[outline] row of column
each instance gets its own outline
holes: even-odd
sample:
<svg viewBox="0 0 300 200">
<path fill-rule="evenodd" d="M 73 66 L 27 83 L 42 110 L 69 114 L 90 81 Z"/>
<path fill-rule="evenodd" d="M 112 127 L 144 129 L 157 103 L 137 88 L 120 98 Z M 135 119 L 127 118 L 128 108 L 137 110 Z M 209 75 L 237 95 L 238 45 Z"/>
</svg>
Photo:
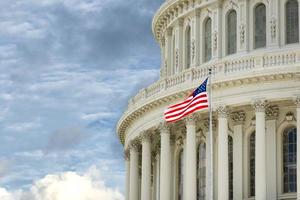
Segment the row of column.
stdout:
<svg viewBox="0 0 300 200">
<path fill-rule="evenodd" d="M 151 143 L 149 135 L 144 134 L 142 138 L 142 163 L 141 190 L 139 184 L 139 179 L 138 146 L 135 142 L 130 145 L 130 161 L 126 159 L 126 200 L 139 200 L 140 195 L 142 200 L 151 200 Z M 266 143 L 266 117 L 265 110 L 267 101 L 259 100 L 252 103 L 255 110 L 255 132 L 256 136 L 255 143 L 255 200 L 264 200 L 268 199 L 267 194 Z M 224 107 L 218 107 L 218 174 L 217 196 L 212 199 L 228 200 L 229 194 L 228 153 L 228 110 Z M 186 150 L 184 188 L 184 200 L 196 200 L 197 196 L 197 182 L 196 156 L 197 152 L 196 145 L 196 128 L 195 115 L 190 115 L 185 119 L 186 131 Z M 232 114 L 231 117 L 234 120 L 233 155 L 235 163 L 233 167 L 234 173 L 233 181 L 234 193 L 233 199 L 238 200 L 243 199 L 243 167 L 243 146 L 242 125 L 245 118 L 245 113 L 241 111 Z M 169 128 L 165 123 L 160 126 L 161 139 L 160 154 L 160 167 L 159 200 L 171 200 L 171 145 L 170 132 Z M 297 162 L 297 199 L 300 199 L 300 162 Z M 300 129 L 300 97 L 295 100 L 297 107 L 297 134 Z M 300 160 L 300 148 L 297 148 L 297 160 Z M 300 137 L 297 137 L 297 146 L 300 146 Z M 207 157 L 205 162 L 210 163 L 209 157 Z M 206 195 L 210 192 L 206 188 Z M 206 179 L 208 185 L 209 178 L 208 176 Z M 140 188 L 141 194 L 139 192 Z"/>
</svg>

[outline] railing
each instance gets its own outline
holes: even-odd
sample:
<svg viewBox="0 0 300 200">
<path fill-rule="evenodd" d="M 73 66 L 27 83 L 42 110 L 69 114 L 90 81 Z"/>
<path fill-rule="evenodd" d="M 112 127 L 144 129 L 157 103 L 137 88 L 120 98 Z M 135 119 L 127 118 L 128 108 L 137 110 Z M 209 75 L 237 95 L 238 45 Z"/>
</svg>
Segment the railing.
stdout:
<svg viewBox="0 0 300 200">
<path fill-rule="evenodd" d="M 286 51 L 279 53 L 266 53 L 262 55 L 258 55 L 246 56 L 242 58 L 238 57 L 230 59 L 223 59 L 203 65 L 199 67 L 195 67 L 184 71 L 182 73 L 161 79 L 156 82 L 150 86 L 146 88 L 141 90 L 138 94 L 129 101 L 128 107 L 128 111 L 133 110 L 130 108 L 142 105 L 143 103 L 150 102 L 152 97 L 158 95 L 166 94 L 166 91 L 171 89 L 180 85 L 184 86 L 184 84 L 190 85 L 197 82 L 199 83 L 208 75 L 208 71 L 211 67 L 213 74 L 213 80 L 219 82 L 225 79 L 236 78 L 236 76 L 248 75 L 250 71 L 251 72 L 266 70 L 272 70 L 272 68 L 289 65 L 294 65 L 300 63 L 300 50 L 296 51 L 292 51 L 286 52 Z"/>
</svg>

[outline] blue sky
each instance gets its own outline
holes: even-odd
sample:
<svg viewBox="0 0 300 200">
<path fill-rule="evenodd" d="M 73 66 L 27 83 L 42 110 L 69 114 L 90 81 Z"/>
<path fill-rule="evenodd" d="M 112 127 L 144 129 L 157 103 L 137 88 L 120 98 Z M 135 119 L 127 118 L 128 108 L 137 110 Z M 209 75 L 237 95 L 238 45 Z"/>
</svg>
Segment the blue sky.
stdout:
<svg viewBox="0 0 300 200">
<path fill-rule="evenodd" d="M 53 193 L 60 193 L 49 189 L 49 185 L 67 185 L 77 178 L 86 185 L 90 194 L 96 194 L 88 198 L 121 199 L 124 191 L 124 169 L 123 150 L 116 135 L 115 126 L 121 114 L 125 110 L 129 97 L 158 78 L 160 62 L 159 48 L 152 35 L 151 22 L 153 15 L 163 0 L 18 0 L 10 1 L 0 0 L 0 139 L 0 198 L 6 200 L 45 199 Z M 49 200 L 62 200 L 63 196 L 50 198 Z M 82 199 L 88 199 L 85 195 Z"/>
</svg>

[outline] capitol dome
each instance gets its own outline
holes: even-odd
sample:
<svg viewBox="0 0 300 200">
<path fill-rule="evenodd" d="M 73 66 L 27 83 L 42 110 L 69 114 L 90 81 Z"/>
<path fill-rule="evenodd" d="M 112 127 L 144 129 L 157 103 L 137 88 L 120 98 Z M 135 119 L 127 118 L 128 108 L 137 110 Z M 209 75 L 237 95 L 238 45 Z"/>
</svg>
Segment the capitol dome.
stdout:
<svg viewBox="0 0 300 200">
<path fill-rule="evenodd" d="M 161 67 L 159 80 L 141 91 L 129 100 L 128 107 L 117 124 L 117 133 L 124 148 L 126 163 L 126 200 L 254 200 L 300 199 L 300 138 L 297 134 L 300 129 L 300 85 L 299 0 L 167 0 L 160 7 L 153 18 L 152 27 L 153 34 L 161 49 Z M 199 111 L 175 123 L 165 123 L 163 113 L 168 106 L 181 101 L 207 77 L 210 68 L 212 72 L 212 82 L 213 136 L 211 141 L 209 135 L 208 110 Z"/>
</svg>

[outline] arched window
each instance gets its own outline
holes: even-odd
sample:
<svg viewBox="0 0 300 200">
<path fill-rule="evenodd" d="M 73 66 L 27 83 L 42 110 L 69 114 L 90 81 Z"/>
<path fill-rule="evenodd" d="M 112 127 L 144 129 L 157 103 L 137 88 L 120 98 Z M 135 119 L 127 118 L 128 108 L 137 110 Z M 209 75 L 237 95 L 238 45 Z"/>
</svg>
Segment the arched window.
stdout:
<svg viewBox="0 0 300 200">
<path fill-rule="evenodd" d="M 255 41 L 255 48 L 259 48 L 267 46 L 266 45 L 266 9 L 265 5 L 261 3 L 262 4 L 258 4 L 255 8 L 254 15 L 255 31 L 254 29 Z"/>
<path fill-rule="evenodd" d="M 183 200 L 183 184 L 184 172 L 183 174 L 184 170 L 184 154 L 182 149 L 180 153 L 179 152 L 178 167 L 178 200 Z"/>
<path fill-rule="evenodd" d="M 286 43 L 289 44 L 294 43 L 298 43 L 299 41 L 299 26 L 298 1 L 296 0 L 288 0 L 286 4 L 285 10 L 286 16 Z"/>
<path fill-rule="evenodd" d="M 235 10 L 231 10 L 233 11 L 230 11 L 227 17 L 227 54 L 229 55 L 231 54 L 236 53 L 237 45 L 236 40 L 237 42 L 237 15 Z"/>
<path fill-rule="evenodd" d="M 250 135 L 249 140 L 249 185 L 250 185 L 249 189 L 249 193 L 250 197 L 256 196 L 255 195 L 255 132 L 254 132 Z"/>
<path fill-rule="evenodd" d="M 228 136 L 228 154 L 229 174 L 228 172 L 229 176 L 229 200 L 233 200 L 233 138 L 230 136 Z"/>
<path fill-rule="evenodd" d="M 205 31 L 204 33 L 205 37 L 204 35 L 204 50 L 205 48 L 204 53 L 204 61 L 206 62 L 210 60 L 212 56 L 212 23 L 210 18 L 209 18 L 205 21 L 204 30 Z"/>
<path fill-rule="evenodd" d="M 186 30 L 186 34 L 185 36 L 186 42 L 185 40 L 186 44 L 186 67 L 187 69 L 190 68 L 191 58 L 191 29 L 189 25 Z"/>
<path fill-rule="evenodd" d="M 297 132 L 295 127 L 291 127 L 286 129 L 283 134 L 283 141 L 282 139 L 283 145 L 283 171 L 284 193 L 289 193 L 298 191 L 297 190 L 297 166 L 296 168 L 297 162 L 296 163 L 297 153 Z"/>
<path fill-rule="evenodd" d="M 205 200 L 205 193 L 206 183 L 205 185 L 206 179 L 206 144 L 203 142 L 201 142 L 198 149 L 198 159 L 197 182 L 197 200 Z"/>
</svg>

